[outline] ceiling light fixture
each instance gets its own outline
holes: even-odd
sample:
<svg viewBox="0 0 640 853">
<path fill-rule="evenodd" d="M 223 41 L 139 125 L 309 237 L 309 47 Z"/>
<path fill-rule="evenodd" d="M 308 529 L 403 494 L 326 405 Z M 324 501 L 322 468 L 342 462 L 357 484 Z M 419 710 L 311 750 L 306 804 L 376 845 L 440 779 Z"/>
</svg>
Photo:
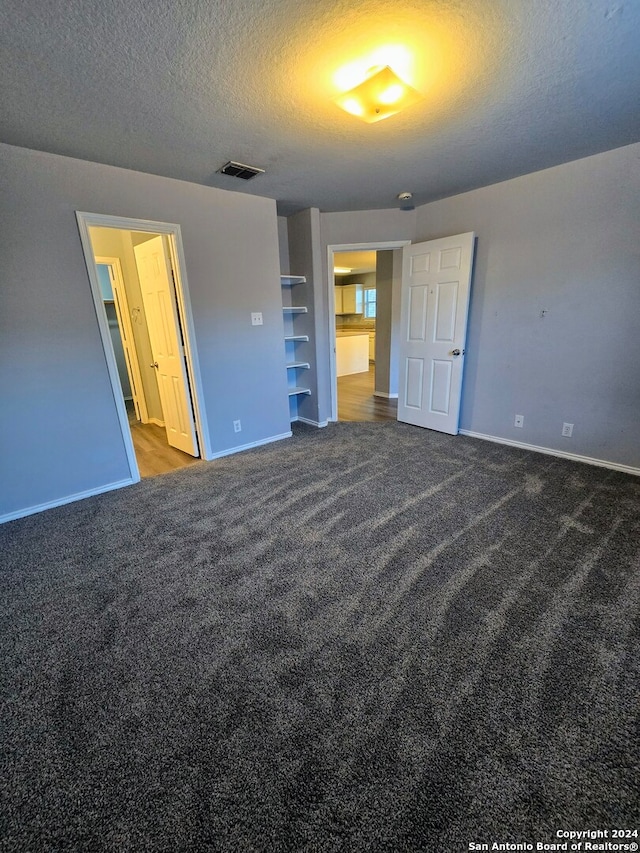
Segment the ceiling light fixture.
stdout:
<svg viewBox="0 0 640 853">
<path fill-rule="evenodd" d="M 424 98 L 421 94 L 398 77 L 388 65 L 383 67 L 371 69 L 366 79 L 358 85 L 334 98 L 334 102 L 344 110 L 368 123 L 373 123 L 393 115 Z"/>
<path fill-rule="evenodd" d="M 348 274 L 352 272 L 352 268 L 340 267 L 334 267 L 333 273 L 336 275 Z"/>
</svg>

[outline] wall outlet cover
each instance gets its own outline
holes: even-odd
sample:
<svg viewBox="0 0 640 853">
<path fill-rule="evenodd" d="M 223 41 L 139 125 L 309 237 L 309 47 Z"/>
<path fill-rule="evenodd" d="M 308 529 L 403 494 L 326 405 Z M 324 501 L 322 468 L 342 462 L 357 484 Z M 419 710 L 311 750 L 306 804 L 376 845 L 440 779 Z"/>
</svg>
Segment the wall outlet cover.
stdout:
<svg viewBox="0 0 640 853">
<path fill-rule="evenodd" d="M 262 312 L 251 312 L 251 322 L 253 326 L 263 325 L 263 317 Z"/>
</svg>

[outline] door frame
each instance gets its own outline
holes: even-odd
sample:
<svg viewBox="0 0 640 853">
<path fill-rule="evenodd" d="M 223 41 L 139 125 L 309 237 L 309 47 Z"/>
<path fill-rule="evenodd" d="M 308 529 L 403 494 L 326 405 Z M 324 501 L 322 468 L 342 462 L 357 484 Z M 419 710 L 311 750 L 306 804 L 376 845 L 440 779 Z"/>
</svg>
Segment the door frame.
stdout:
<svg viewBox="0 0 640 853">
<path fill-rule="evenodd" d="M 132 482 L 139 482 L 140 476 L 123 395 L 121 391 L 115 355 L 111 341 L 106 312 L 103 303 L 89 230 L 91 226 L 111 228 L 122 231 L 135 231 L 167 236 L 170 255 L 175 274 L 176 307 L 182 328 L 187 376 L 189 381 L 196 431 L 198 435 L 201 458 L 208 460 L 212 458 L 205 408 L 203 402 L 202 382 L 197 353 L 193 344 L 195 334 L 180 225 L 178 224 L 75 211 L 86 266 L 115 405 L 131 476 Z"/>
<path fill-rule="evenodd" d="M 338 421 L 337 369 L 336 364 L 336 332 L 335 311 L 334 276 L 333 272 L 334 264 L 334 253 L 349 251 L 380 251 L 398 249 L 411 244 L 410 238 L 401 240 L 338 244 L 331 244 L 327 246 L 327 271 L 328 305 L 329 315 L 328 322 L 329 358 L 331 407 L 330 421 Z"/>
</svg>

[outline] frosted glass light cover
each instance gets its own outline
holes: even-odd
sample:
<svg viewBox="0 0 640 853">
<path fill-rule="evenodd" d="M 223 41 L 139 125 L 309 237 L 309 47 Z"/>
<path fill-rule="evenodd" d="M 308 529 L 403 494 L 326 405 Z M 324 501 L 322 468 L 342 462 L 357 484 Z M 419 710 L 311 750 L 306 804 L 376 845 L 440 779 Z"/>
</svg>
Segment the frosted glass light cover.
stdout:
<svg viewBox="0 0 640 853">
<path fill-rule="evenodd" d="M 393 115 L 422 99 L 422 95 L 412 87 L 399 78 L 389 66 L 385 66 L 368 77 L 360 84 L 334 98 L 334 102 L 344 110 L 368 123 L 373 123 Z"/>
</svg>

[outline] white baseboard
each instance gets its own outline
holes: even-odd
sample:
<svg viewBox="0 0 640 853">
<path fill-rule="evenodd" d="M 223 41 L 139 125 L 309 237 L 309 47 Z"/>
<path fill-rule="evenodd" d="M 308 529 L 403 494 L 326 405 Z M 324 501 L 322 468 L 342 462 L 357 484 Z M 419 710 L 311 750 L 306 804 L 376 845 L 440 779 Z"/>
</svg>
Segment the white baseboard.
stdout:
<svg viewBox="0 0 640 853">
<path fill-rule="evenodd" d="M 377 391 L 374 391 L 373 396 L 388 399 L 398 399 L 398 393 L 389 393 Z"/>
<path fill-rule="evenodd" d="M 301 422 L 313 426 L 320 428 L 326 427 L 328 424 L 327 420 L 320 422 L 309 419 L 302 417 L 298 416 L 290 422 Z"/>
<path fill-rule="evenodd" d="M 33 506 L 0 516 L 0 524 L 37 513 L 60 506 L 124 487 L 139 482 L 139 479 L 130 478 L 74 494 Z"/>
<path fill-rule="evenodd" d="M 208 461 L 231 455 L 260 446 L 287 438 L 292 436 L 292 432 L 290 431 L 273 436 L 253 442 L 238 446 L 214 453 L 206 459 Z"/>
<path fill-rule="evenodd" d="M 549 448 L 530 444 L 500 437 L 461 429 L 460 434 L 467 436 L 544 454 L 573 461 L 584 463 L 626 473 L 640 477 L 640 468 L 635 467 L 609 461 L 558 450 L 554 448 Z"/>
<path fill-rule="evenodd" d="M 156 425 L 162 428 L 164 428 L 166 423 L 162 420 L 157 418 L 149 417 L 148 422 Z"/>
</svg>

